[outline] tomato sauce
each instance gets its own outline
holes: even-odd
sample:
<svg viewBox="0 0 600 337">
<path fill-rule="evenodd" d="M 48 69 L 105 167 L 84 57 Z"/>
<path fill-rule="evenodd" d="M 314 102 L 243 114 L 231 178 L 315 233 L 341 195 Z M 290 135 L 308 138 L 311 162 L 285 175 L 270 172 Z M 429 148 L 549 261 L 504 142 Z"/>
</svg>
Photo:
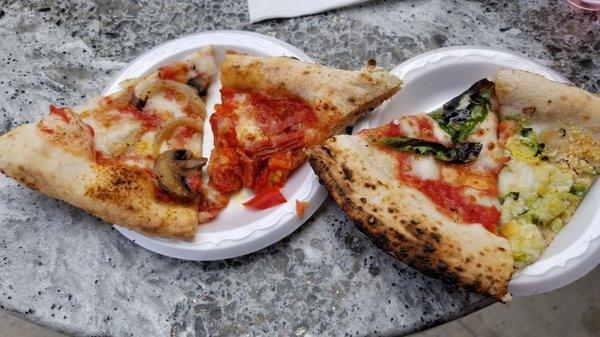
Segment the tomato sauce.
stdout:
<svg viewBox="0 0 600 337">
<path fill-rule="evenodd" d="M 187 144 L 192 138 L 197 131 L 195 129 L 188 127 L 184 126 L 179 128 L 178 128 L 177 132 L 174 137 L 176 141 L 180 144 Z"/>
<path fill-rule="evenodd" d="M 209 184 L 218 191 L 224 193 L 233 193 L 244 187 L 252 189 L 254 193 L 258 195 L 273 188 L 283 186 L 289 175 L 303 160 L 302 148 L 308 145 L 305 135 L 306 129 L 316 125 L 317 117 L 313 109 L 300 98 L 283 93 L 266 93 L 233 89 L 224 86 L 221 90 L 222 103 L 215 106 L 215 112 L 210 118 L 211 127 L 215 136 L 215 145 L 208 168 Z M 238 138 L 236 128 L 238 117 L 235 112 L 238 105 L 235 95 L 242 95 L 245 100 L 244 115 L 254 120 L 262 132 L 261 139 L 256 139 L 250 134 L 242 143 Z"/>
<path fill-rule="evenodd" d="M 489 232 L 496 233 L 501 214 L 495 206 L 485 206 L 475 203 L 465 191 L 469 188 L 474 188 L 467 185 L 453 185 L 447 182 L 440 180 L 423 180 L 410 174 L 411 170 L 410 158 L 411 154 L 403 152 L 385 149 L 397 157 L 399 173 L 398 177 L 400 181 L 408 185 L 417 189 L 424 194 L 436 205 L 438 210 L 443 213 L 462 223 L 481 223 Z M 485 189 L 483 194 L 488 194 L 491 192 Z"/>
<path fill-rule="evenodd" d="M 169 65 L 165 66 L 159 68 L 159 75 L 161 79 L 164 79 L 177 81 L 184 82 L 186 81 L 186 75 L 188 71 L 187 65 L 183 63 L 174 63 Z"/>
<path fill-rule="evenodd" d="M 160 126 L 162 122 L 162 120 L 160 116 L 156 114 L 144 111 L 141 110 L 131 105 L 126 106 L 121 108 L 119 112 L 131 115 L 138 120 L 142 122 L 143 127 L 147 129 L 154 129 Z"/>
<path fill-rule="evenodd" d="M 313 109 L 302 100 L 296 97 L 291 96 L 273 97 L 254 92 L 256 93 L 250 93 L 249 98 L 251 104 L 256 111 L 256 119 L 263 131 L 268 134 L 274 134 L 289 129 L 297 129 L 300 125 L 305 126 L 309 126 L 315 123 L 317 119 Z"/>
<path fill-rule="evenodd" d="M 54 134 L 55 131 L 52 129 L 43 124 L 43 121 L 39 121 L 41 122 L 38 122 L 37 126 L 40 131 L 49 134 Z"/>
<path fill-rule="evenodd" d="M 60 117 L 65 123 L 69 123 L 71 121 L 70 120 L 66 113 L 67 108 L 58 108 L 53 105 L 50 105 L 50 114 L 56 115 Z"/>
<path fill-rule="evenodd" d="M 438 142 L 433 131 L 434 127 L 433 120 L 426 115 L 412 115 L 410 116 L 402 116 L 400 120 L 407 123 L 415 133 L 413 136 L 418 139 L 433 142 Z M 377 139 L 389 137 L 403 137 L 407 136 L 406 132 L 401 128 L 398 121 L 394 121 L 376 128 L 363 130 L 361 133 L 369 135 Z"/>
</svg>

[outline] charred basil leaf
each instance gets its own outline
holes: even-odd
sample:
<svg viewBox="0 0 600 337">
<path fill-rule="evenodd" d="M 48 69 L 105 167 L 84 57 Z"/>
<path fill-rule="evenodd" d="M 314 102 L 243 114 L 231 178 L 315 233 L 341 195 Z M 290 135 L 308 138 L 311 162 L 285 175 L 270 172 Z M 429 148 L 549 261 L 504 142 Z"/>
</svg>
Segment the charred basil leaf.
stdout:
<svg viewBox="0 0 600 337">
<path fill-rule="evenodd" d="M 387 137 L 379 140 L 378 142 L 391 147 L 396 150 L 403 151 L 407 151 L 422 155 L 431 155 L 440 160 L 455 163 L 465 163 L 470 162 L 476 159 L 482 148 L 481 143 L 465 142 L 456 143 L 454 147 L 448 148 L 438 143 L 428 142 L 413 138 L 405 137 Z"/>
<path fill-rule="evenodd" d="M 462 142 L 467 138 L 486 117 L 489 112 L 492 111 L 492 92 L 494 84 L 486 79 L 482 79 L 476 83 L 463 93 L 449 101 L 440 108 L 430 113 L 430 116 L 438 123 L 441 128 L 449 134 L 454 142 Z"/>
</svg>

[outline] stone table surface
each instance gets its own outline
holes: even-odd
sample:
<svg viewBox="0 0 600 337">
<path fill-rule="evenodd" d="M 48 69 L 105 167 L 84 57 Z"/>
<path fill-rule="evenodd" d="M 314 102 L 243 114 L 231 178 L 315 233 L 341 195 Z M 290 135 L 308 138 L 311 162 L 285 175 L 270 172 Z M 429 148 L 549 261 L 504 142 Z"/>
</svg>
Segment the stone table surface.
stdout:
<svg viewBox="0 0 600 337">
<path fill-rule="evenodd" d="M 352 224 L 330 200 L 298 231 L 271 247 L 237 259 L 214 262 L 186 262 L 160 256 L 135 245 L 100 220 L 66 204 L 35 193 L 0 176 L 0 308 L 44 326 L 78 336 L 225 336 L 404 335 L 463 315 L 489 304 L 488 300 L 426 277 L 379 251 Z M 0 2 L 0 134 L 21 123 L 33 121 L 46 113 L 48 104 L 73 104 L 100 92 L 113 76 L 137 55 L 158 44 L 185 34 L 214 29 L 250 30 L 270 35 L 295 45 L 321 63 L 343 68 L 359 68 L 368 58 L 374 58 L 388 69 L 419 53 L 444 46 L 474 44 L 505 48 L 520 52 L 565 74 L 571 81 L 592 91 L 600 92 L 600 16 L 570 8 L 565 1 L 463 1 L 435 0 L 375 1 L 318 15 L 250 24 L 245 0 L 229 0 L 209 2 L 165 1 L 4 1 Z"/>
</svg>

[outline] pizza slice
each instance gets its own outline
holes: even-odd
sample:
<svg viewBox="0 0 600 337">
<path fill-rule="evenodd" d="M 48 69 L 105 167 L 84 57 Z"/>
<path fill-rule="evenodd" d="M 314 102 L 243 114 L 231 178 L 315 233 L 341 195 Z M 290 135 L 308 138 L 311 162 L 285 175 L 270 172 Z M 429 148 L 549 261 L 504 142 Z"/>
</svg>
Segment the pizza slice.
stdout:
<svg viewBox="0 0 600 337">
<path fill-rule="evenodd" d="M 501 214 L 497 194 L 497 178 L 503 163 L 506 159 L 497 138 L 498 106 L 494 93 L 494 84 L 483 79 L 433 113 L 404 116 L 379 128 L 364 130 L 355 135 L 342 135 L 333 137 L 308 151 L 309 162 L 336 202 L 380 247 L 407 264 L 427 274 L 496 299 L 507 300 L 509 296 L 507 287 L 514 269 L 508 241 L 498 233 L 498 225 Z"/>
<path fill-rule="evenodd" d="M 259 57 L 228 53 L 221 67 L 221 104 L 217 105 L 210 119 L 215 144 L 208 167 L 209 180 L 200 209 L 200 222 L 209 221 L 228 204 L 230 196 L 243 188 L 251 189 L 256 196 L 243 204 L 248 208 L 264 209 L 286 201 L 279 189 L 285 183 L 292 172 L 306 160 L 303 149 L 318 144 L 332 135 L 342 131 L 364 113 L 372 110 L 399 90 L 400 80 L 372 62 L 360 71 L 346 71 L 300 61 L 289 57 Z"/>
<path fill-rule="evenodd" d="M 2 172 L 33 189 L 81 208 L 105 220 L 146 234 L 187 239 L 195 236 L 198 220 L 197 208 L 202 182 L 200 173 L 207 160 L 201 157 L 203 126 L 206 114 L 202 98 L 216 70 L 213 46 L 201 49 L 182 60 L 165 65 L 149 75 L 124 82 L 122 90 L 109 96 L 95 98 L 85 104 L 72 108 L 51 106 L 49 115 L 37 122 L 17 127 L 0 137 L 0 168 Z"/>
<path fill-rule="evenodd" d="M 500 233 L 509 240 L 516 269 L 520 269 L 537 260 L 558 233 L 568 222 L 597 176 L 600 168 L 600 97 L 575 87 L 550 81 L 538 75 L 516 70 L 502 70 L 497 73 L 496 89 L 501 108 L 500 139 L 505 143 L 506 155 L 510 159 L 500 173 L 499 182 L 499 194 L 502 212 Z"/>
</svg>

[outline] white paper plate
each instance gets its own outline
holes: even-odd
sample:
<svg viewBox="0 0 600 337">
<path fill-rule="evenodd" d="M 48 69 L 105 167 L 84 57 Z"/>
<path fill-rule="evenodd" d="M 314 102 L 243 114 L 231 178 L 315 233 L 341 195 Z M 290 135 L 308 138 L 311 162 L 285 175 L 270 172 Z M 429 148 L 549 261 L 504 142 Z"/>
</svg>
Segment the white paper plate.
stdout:
<svg viewBox="0 0 600 337">
<path fill-rule="evenodd" d="M 188 260 L 216 260 L 236 257 L 253 252 L 268 246 L 282 239 L 294 231 L 312 215 L 326 198 L 326 192 L 306 162 L 292 174 L 281 191 L 289 202 L 261 211 L 254 211 L 244 208 L 241 203 L 253 196 L 247 190 L 233 196 L 228 206 L 211 222 L 200 225 L 194 240 L 186 241 L 156 238 L 143 235 L 119 226 L 114 227 L 125 236 L 143 247 L 163 255 Z M 215 46 L 219 63 L 223 60 L 225 49 L 261 56 L 291 56 L 305 61 L 312 62 L 311 58 L 297 48 L 274 38 L 259 34 L 240 31 L 208 31 L 187 36 L 170 41 L 156 47 L 134 60 L 111 82 L 105 91 L 105 95 L 120 90 L 119 83 L 126 79 L 143 75 L 168 62 L 180 59 L 198 49 L 211 44 Z M 209 90 L 207 100 L 207 115 L 213 112 L 214 104 L 220 101 L 220 74 L 216 74 L 214 83 Z M 208 158 L 213 147 L 213 137 L 207 117 L 204 133 L 203 155 Z M 310 204 L 301 220 L 295 213 L 295 200 L 308 201 Z"/>
<path fill-rule="evenodd" d="M 356 131 L 381 125 L 389 122 L 401 115 L 428 112 L 439 107 L 445 102 L 464 91 L 478 80 L 487 77 L 494 77 L 497 69 L 502 68 L 521 69 L 540 74 L 549 79 L 560 82 L 570 83 L 565 77 L 549 68 L 516 54 L 506 51 L 481 47 L 466 46 L 439 49 L 419 55 L 406 61 L 390 72 L 401 78 L 404 82 L 402 89 L 399 93 L 366 118 L 358 122 L 354 129 Z M 571 283 L 591 271 L 600 262 L 600 209 L 597 205 L 600 201 L 600 183 L 595 183 L 567 226 L 561 231 L 539 260 L 514 276 L 509 285 L 510 291 L 515 297 L 550 291 Z"/>
</svg>

